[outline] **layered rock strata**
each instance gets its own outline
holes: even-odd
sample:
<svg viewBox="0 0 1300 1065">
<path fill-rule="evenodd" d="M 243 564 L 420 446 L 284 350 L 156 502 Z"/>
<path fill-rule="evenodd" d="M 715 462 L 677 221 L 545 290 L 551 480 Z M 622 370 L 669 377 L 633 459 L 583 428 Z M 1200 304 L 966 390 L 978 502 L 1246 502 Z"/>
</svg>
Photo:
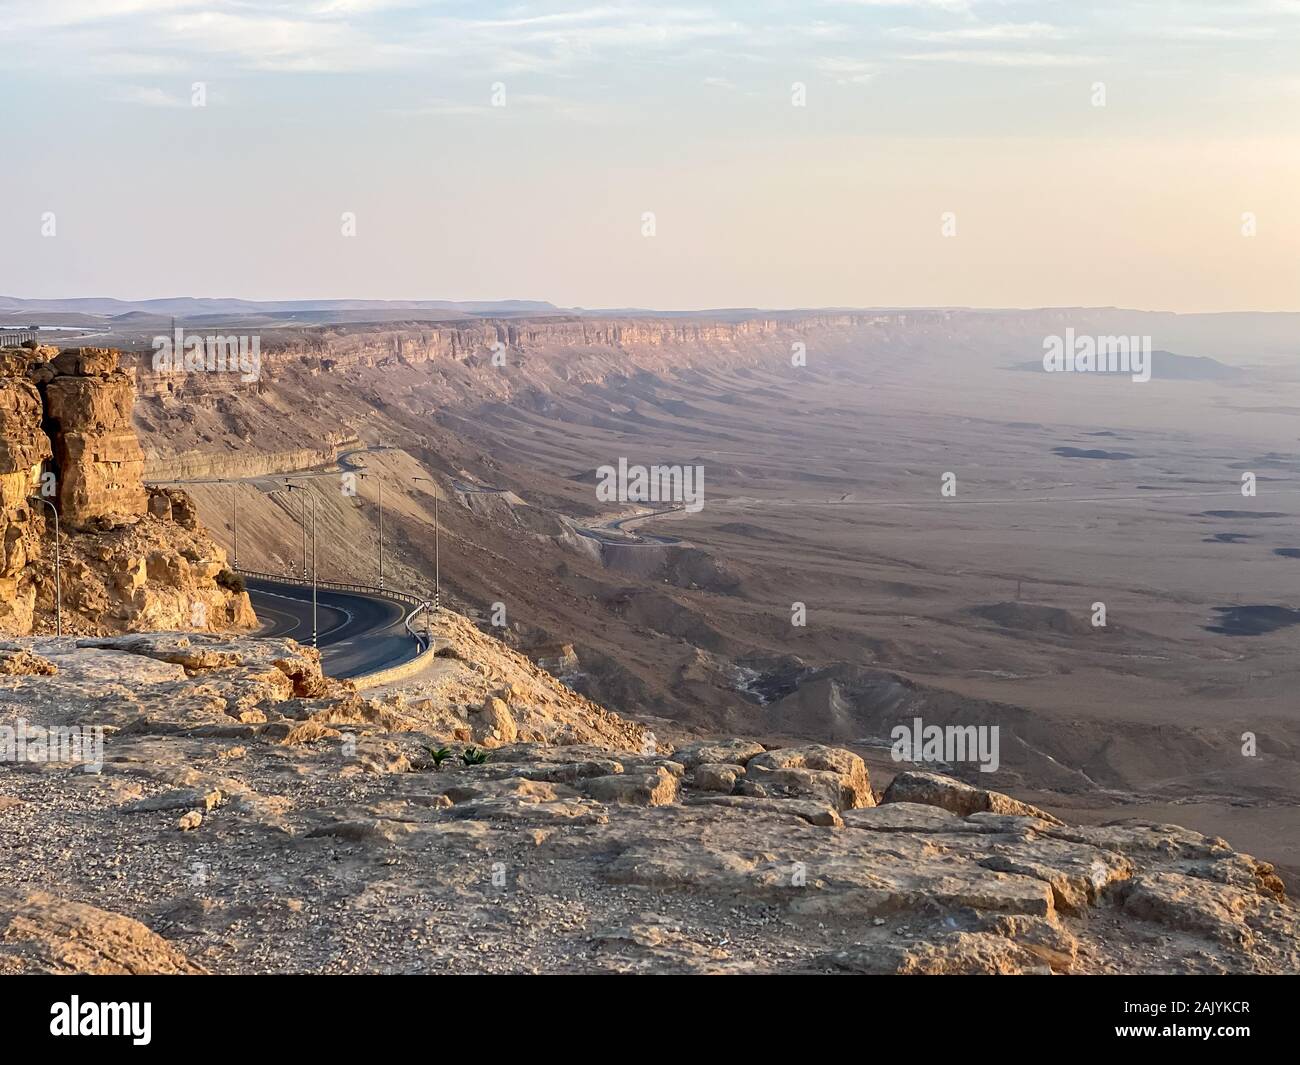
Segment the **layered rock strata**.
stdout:
<svg viewBox="0 0 1300 1065">
<path fill-rule="evenodd" d="M 87 348 L 59 352 L 47 346 L 0 349 L 0 606 L 0 632 L 14 634 L 54 630 L 60 582 L 65 632 L 90 634 L 161 628 L 212 630 L 246 629 L 257 623 L 247 596 L 227 568 L 225 553 L 199 524 L 189 497 L 176 490 L 146 490 L 141 480 L 145 460 L 131 420 L 134 397 L 133 376 L 119 368 L 117 351 Z M 53 512 L 57 511 L 60 528 L 60 564 L 56 578 Z"/>
</svg>

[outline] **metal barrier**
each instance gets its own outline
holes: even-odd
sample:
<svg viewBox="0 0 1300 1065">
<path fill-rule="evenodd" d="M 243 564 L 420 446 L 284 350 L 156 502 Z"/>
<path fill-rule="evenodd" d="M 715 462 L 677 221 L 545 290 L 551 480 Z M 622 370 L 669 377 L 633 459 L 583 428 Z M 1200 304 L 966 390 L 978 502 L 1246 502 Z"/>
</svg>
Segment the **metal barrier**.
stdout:
<svg viewBox="0 0 1300 1065">
<path fill-rule="evenodd" d="M 414 606 L 404 616 L 404 625 L 409 635 L 415 640 L 419 652 L 426 650 L 430 644 L 425 635 L 416 631 L 412 624 L 414 617 L 423 610 L 428 610 L 431 605 L 429 600 L 408 593 L 367 584 L 332 581 L 318 579 L 314 581 L 299 577 L 245 569 L 233 570 L 242 576 L 305 587 L 315 586 L 329 590 L 355 593 L 385 598 Z"/>
</svg>

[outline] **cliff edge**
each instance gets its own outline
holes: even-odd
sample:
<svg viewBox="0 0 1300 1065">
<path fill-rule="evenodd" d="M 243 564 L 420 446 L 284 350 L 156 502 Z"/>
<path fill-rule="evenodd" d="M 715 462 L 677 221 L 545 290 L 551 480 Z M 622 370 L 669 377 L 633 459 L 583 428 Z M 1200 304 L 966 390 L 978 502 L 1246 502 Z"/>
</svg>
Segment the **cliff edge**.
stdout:
<svg viewBox="0 0 1300 1065">
<path fill-rule="evenodd" d="M 118 352 L 92 347 L 62 351 L 34 345 L 0 351 L 0 630 L 12 635 L 54 631 L 60 597 L 64 633 L 99 634 L 150 629 L 247 630 L 257 621 L 239 580 L 227 569 L 225 552 L 200 526 L 192 503 L 182 491 L 145 488 L 141 480 L 145 459 L 131 419 L 135 392 L 133 376 L 118 367 Z M 60 534 L 57 573 L 53 513 L 57 510 Z"/>
</svg>

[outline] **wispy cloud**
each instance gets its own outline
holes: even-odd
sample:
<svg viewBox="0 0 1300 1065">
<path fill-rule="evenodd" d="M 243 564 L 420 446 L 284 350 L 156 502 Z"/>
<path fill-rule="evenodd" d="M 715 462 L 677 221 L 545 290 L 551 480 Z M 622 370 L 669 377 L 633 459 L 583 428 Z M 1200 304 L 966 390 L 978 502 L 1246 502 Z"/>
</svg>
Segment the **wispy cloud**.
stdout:
<svg viewBox="0 0 1300 1065">
<path fill-rule="evenodd" d="M 1060 40 L 1069 36 L 1071 31 L 1059 26 L 1041 22 L 1009 23 L 985 24 L 936 30 L 911 27 L 896 27 L 889 30 L 890 35 L 910 40 L 932 43 L 955 42 L 1015 42 L 1053 40 Z"/>
<path fill-rule="evenodd" d="M 1092 65 L 1104 61 L 1103 57 L 1071 53 L 1026 52 L 974 50 L 947 50 L 941 51 L 913 53 L 902 56 L 907 61 L 935 63 L 961 64 L 998 67 L 1022 67 L 1029 68 L 1072 67 Z"/>
<path fill-rule="evenodd" d="M 880 70 L 878 64 L 858 59 L 838 57 L 827 57 L 817 61 L 816 67 L 819 71 L 841 84 L 860 84 L 875 78 Z"/>
<path fill-rule="evenodd" d="M 158 87 L 147 87 L 131 85 L 116 89 L 112 94 L 112 98 L 119 102 L 135 104 L 143 106 L 163 108 L 180 108 L 190 106 L 190 99 L 175 93 L 170 93 Z"/>
</svg>

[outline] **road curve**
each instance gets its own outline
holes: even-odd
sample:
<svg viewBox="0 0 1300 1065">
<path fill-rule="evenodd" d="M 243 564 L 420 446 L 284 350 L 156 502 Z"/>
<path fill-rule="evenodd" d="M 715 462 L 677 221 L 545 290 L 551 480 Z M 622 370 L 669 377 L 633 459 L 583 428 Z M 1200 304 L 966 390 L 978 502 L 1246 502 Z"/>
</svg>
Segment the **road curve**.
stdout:
<svg viewBox="0 0 1300 1065">
<path fill-rule="evenodd" d="M 675 504 L 666 507 L 639 512 L 607 520 L 595 525 L 574 526 L 574 531 L 581 535 L 608 545 L 621 546 L 667 546 L 683 544 L 683 539 L 674 536 L 638 533 L 631 531 L 633 527 L 666 514 L 685 511 L 684 504 Z"/>
<path fill-rule="evenodd" d="M 375 594 L 336 591 L 320 588 L 317 597 L 317 641 L 324 671 L 330 676 L 345 679 L 387 668 L 414 657 L 419 650 L 403 624 L 408 607 L 395 600 Z M 312 587 L 245 576 L 245 584 L 254 608 L 262 622 L 261 636 L 287 636 L 309 646 L 312 641 Z"/>
</svg>

